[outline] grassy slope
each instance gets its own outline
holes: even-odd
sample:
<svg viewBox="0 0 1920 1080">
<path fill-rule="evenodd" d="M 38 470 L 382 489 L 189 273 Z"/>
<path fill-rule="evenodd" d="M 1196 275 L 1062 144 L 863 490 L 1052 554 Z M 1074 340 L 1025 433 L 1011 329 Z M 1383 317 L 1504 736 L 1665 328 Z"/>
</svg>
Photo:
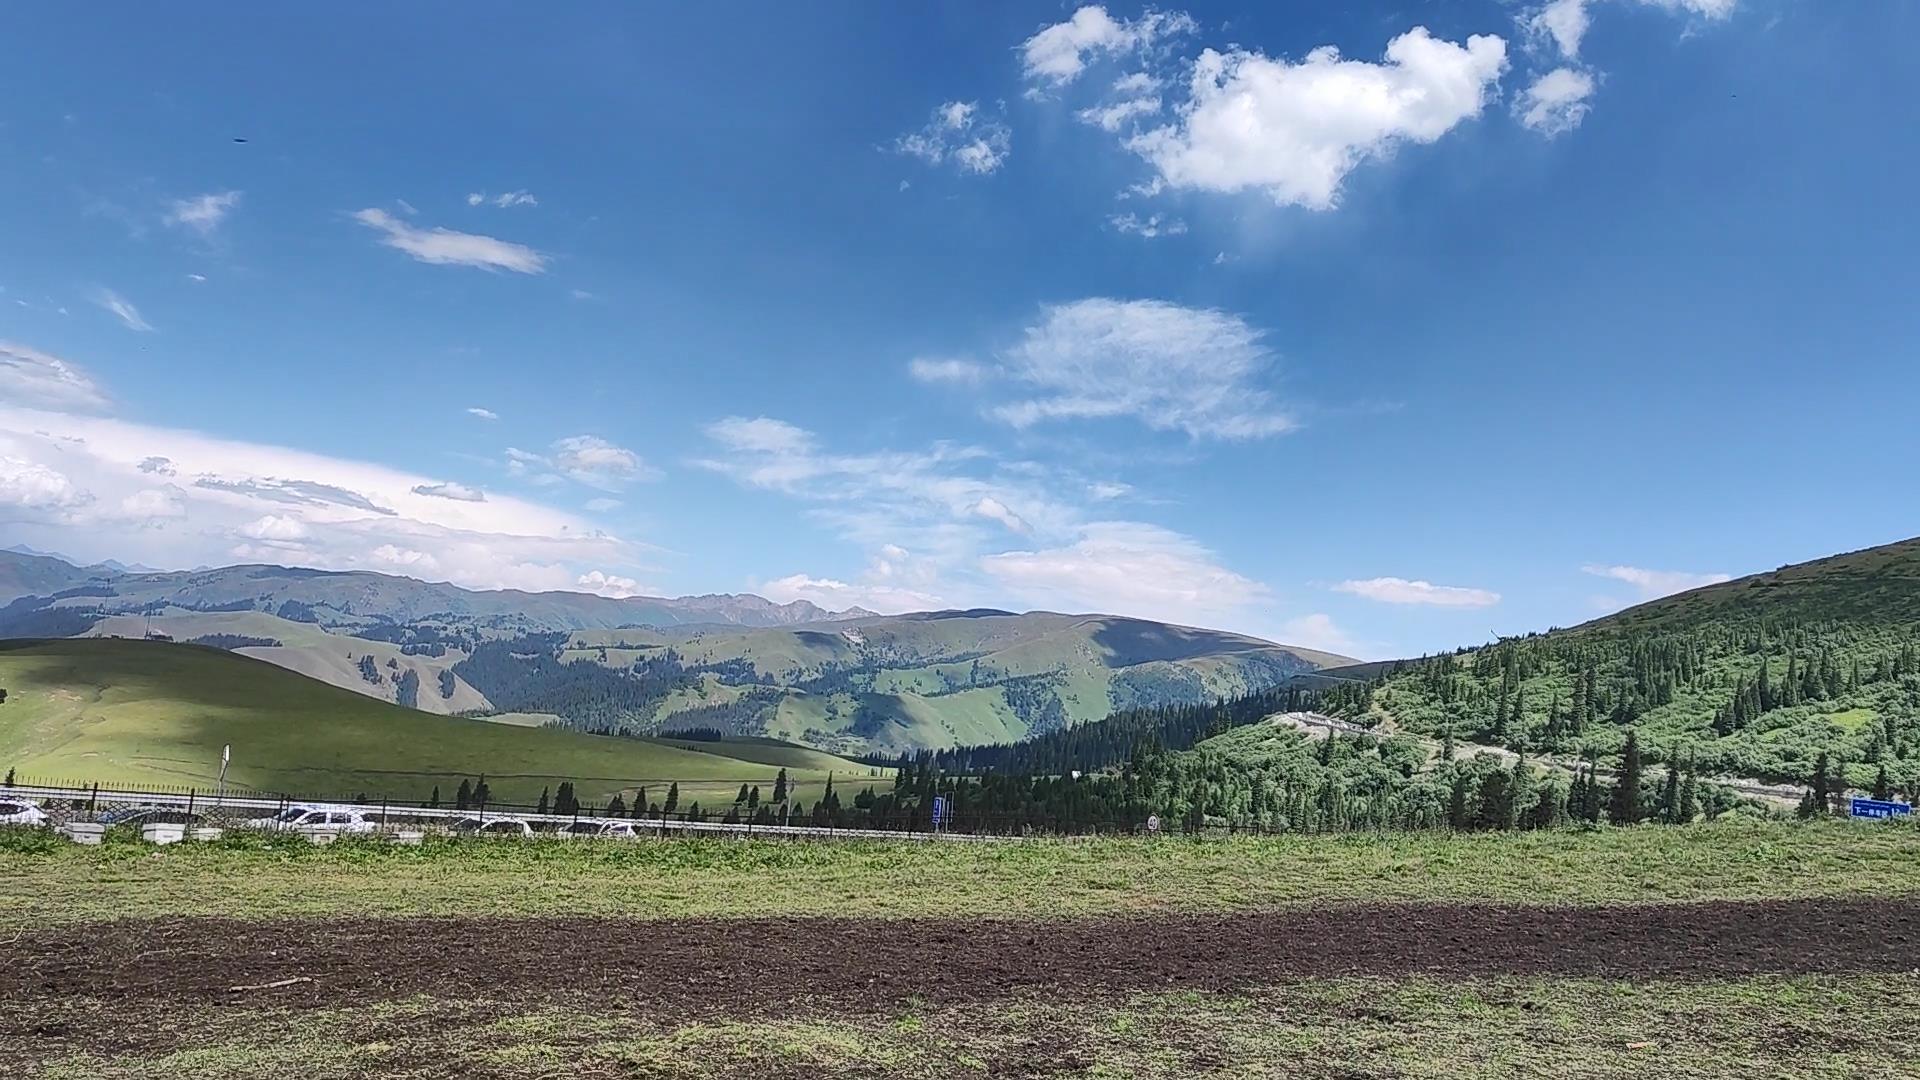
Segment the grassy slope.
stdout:
<svg viewBox="0 0 1920 1080">
<path fill-rule="evenodd" d="M 1857 660 L 1866 670 L 1920 636 L 1920 538 L 1801 564 L 1656 600 L 1592 622 L 1503 646 L 1549 653 L 1560 648 L 1592 647 L 1610 656 L 1600 665 L 1603 696 L 1628 680 L 1624 648 L 1665 635 L 1699 634 L 1706 643 L 1705 677 L 1677 690 L 1673 702 L 1649 708 L 1634 720 L 1643 742 L 1655 756 L 1677 751 L 1697 755 L 1710 771 L 1777 781 L 1802 781 L 1823 748 L 1848 763 L 1849 781 L 1862 788 L 1872 782 L 1879 763 L 1868 763 L 1876 720 L 1880 738 L 1897 744 L 1880 755 L 1896 788 L 1920 788 L 1920 684 L 1912 677 L 1875 683 L 1832 697 L 1770 711 L 1745 730 L 1721 736 L 1711 725 L 1738 680 L 1752 678 L 1760 659 L 1719 636 L 1726 630 L 1768 627 L 1770 678 L 1785 683 L 1788 627 L 1803 638 L 1794 645 L 1800 665 L 1830 649 L 1843 673 Z M 1459 658 L 1460 677 L 1477 698 L 1445 705 L 1434 697 L 1413 665 L 1390 677 L 1374 699 L 1374 714 L 1431 737 L 1449 724 L 1465 738 L 1492 710 L 1498 679 L 1470 675 L 1470 654 Z M 1541 748 L 1546 711 L 1554 700 L 1573 701 L 1575 672 L 1563 655 L 1550 655 L 1542 668 L 1523 682 L 1531 746 Z M 1561 749 L 1571 751 L 1583 744 L 1606 756 L 1619 752 L 1625 730 L 1601 723 Z M 1375 677 L 1393 665 L 1363 665 L 1331 671 L 1357 678 Z M 1308 675 L 1297 678 L 1301 685 L 1324 689 L 1327 681 Z"/>
<path fill-rule="evenodd" d="M 1783 823 L 1730 818 L 1698 826 L 1495 834 L 1404 833 L 1277 836 L 1213 841 L 1122 839 L 981 844 L 835 843 L 687 840 L 583 846 L 562 841 L 436 842 L 418 848 L 263 846 L 256 839 L 170 849 L 159 859 L 135 844 L 85 848 L 54 842 L 0 841 L 0 929 L 50 920 L 68 922 L 171 914 L 257 917 L 341 914 L 601 915 L 634 918 L 817 915 L 888 918 L 936 915 L 1039 919 L 1103 913 L 1243 911 L 1334 901 L 1485 900 L 1553 904 L 1788 898 L 1837 895 L 1920 896 L 1920 827 L 1843 822 Z"/>
<path fill-rule="evenodd" d="M 436 783 L 449 798 L 460 778 L 486 773 L 500 801 L 532 800 L 545 787 L 576 780 L 583 798 L 604 799 L 616 790 L 681 781 L 683 799 L 730 797 L 741 782 L 769 785 L 779 765 L 720 756 L 713 745 L 698 751 L 647 740 L 616 739 L 431 715 L 392 706 L 230 652 L 150 642 L 76 639 L 0 646 L 0 684 L 10 691 L 0 710 L 0 760 L 26 778 L 207 786 L 213 781 L 222 744 L 235 747 L 230 779 L 241 786 L 306 794 L 384 794 L 417 801 Z M 794 774 L 805 799 L 836 759 L 814 753 Z M 869 770 L 841 761 L 842 778 Z M 766 758 L 766 747 L 753 747 L 751 757 Z"/>
</svg>

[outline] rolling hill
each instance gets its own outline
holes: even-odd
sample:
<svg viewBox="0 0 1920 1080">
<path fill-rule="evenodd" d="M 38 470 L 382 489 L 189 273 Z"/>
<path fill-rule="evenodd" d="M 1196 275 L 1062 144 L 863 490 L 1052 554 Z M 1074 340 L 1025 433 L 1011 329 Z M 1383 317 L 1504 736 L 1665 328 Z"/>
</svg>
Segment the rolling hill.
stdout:
<svg viewBox="0 0 1920 1080">
<path fill-rule="evenodd" d="M 384 575 L 247 565 L 192 572 L 132 573 L 105 566 L 79 568 L 42 556 L 0 552 L 0 584 L 26 592 L 0 607 L 0 637 L 157 637 L 230 649 L 386 702 L 446 715 L 548 715 L 575 730 L 648 734 L 702 727 L 805 744 L 837 753 L 868 754 L 1008 742 L 1135 707 L 1193 703 L 1260 690 L 1297 673 L 1349 662 L 1346 658 L 1229 633 L 1109 616 L 979 610 L 876 616 L 856 609 L 835 614 L 804 603 L 776 605 L 752 595 L 618 600 L 573 593 L 476 592 Z"/>
<path fill-rule="evenodd" d="M 370 795 L 419 802 L 437 785 L 448 800 L 460 780 L 485 774 L 498 801 L 533 801 L 542 789 L 573 780 L 584 802 L 601 803 L 618 791 L 630 799 L 641 785 L 659 803 L 669 782 L 679 782 L 682 801 L 729 802 L 742 782 L 770 788 L 778 769 L 787 767 L 803 801 L 813 801 L 831 772 L 846 786 L 887 772 L 804 748 L 757 741 L 740 743 L 618 738 L 433 715 L 396 707 L 224 650 L 161 642 L 76 639 L 0 642 L 0 767 L 15 769 L 21 780 L 214 786 L 222 745 L 234 748 L 228 780 L 239 787 L 309 796 Z"/>
<path fill-rule="evenodd" d="M 1591 622 L 1431 658 L 1323 670 L 1293 681 L 1320 694 L 1323 709 L 1393 729 L 1554 753 L 1613 755 L 1633 728 L 1652 760 L 1695 760 L 1702 772 L 1774 782 L 1806 782 L 1822 754 L 1858 788 L 1871 787 L 1884 767 L 1891 785 L 1910 791 L 1920 786 L 1920 538 L 1799 564 L 1655 600 Z"/>
</svg>

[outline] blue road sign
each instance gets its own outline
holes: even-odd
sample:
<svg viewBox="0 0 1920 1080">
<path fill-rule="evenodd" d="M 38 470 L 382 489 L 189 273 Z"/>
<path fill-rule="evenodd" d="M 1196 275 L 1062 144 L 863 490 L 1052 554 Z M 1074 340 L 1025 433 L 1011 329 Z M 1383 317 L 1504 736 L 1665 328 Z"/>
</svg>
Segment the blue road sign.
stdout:
<svg viewBox="0 0 1920 1080">
<path fill-rule="evenodd" d="M 1904 803 L 1855 797 L 1850 800 L 1850 816 L 1855 818 L 1882 819 L 1910 815 L 1912 810 L 1911 805 Z"/>
<path fill-rule="evenodd" d="M 948 815 L 948 803 L 946 798 L 942 796 L 936 796 L 933 800 L 932 806 L 933 824 L 937 826 L 944 824 Z"/>
</svg>

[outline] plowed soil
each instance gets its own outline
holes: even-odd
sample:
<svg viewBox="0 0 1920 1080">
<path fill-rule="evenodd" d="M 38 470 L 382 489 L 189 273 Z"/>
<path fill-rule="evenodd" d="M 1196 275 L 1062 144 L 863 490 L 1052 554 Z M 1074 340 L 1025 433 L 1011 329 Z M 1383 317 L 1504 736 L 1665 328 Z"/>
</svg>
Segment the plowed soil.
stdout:
<svg viewBox="0 0 1920 1080">
<path fill-rule="evenodd" d="M 645 1008 L 669 1016 L 749 1009 L 867 1009 L 916 996 L 963 1002 L 1031 991 L 1077 998 L 1146 990 L 1227 990 L 1314 976 L 1559 976 L 1683 980 L 1753 975 L 1920 971 L 1920 900 L 1835 900 L 1591 907 L 1402 904 L 1333 906 L 1263 914 L 1083 919 L 1037 922 L 983 920 L 666 920 L 439 918 L 127 921 L 26 932 L 0 949 L 0 1000 L 32 1004 L 77 996 L 149 1007 L 167 1002 L 291 1006 L 355 1003 L 421 994 L 517 1000 L 578 994 L 601 1002 L 630 1000 L 636 979 L 645 978 Z M 240 989 L 289 979 L 303 980 L 271 989 Z"/>
</svg>

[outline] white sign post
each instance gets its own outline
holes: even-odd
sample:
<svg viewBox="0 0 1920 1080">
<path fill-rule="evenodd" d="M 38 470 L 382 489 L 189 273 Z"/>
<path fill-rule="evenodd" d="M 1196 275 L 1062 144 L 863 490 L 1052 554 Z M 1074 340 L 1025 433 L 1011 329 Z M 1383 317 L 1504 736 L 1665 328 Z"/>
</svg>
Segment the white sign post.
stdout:
<svg viewBox="0 0 1920 1080">
<path fill-rule="evenodd" d="M 221 764 L 218 783 L 217 806 L 222 805 L 224 800 L 224 786 L 230 760 L 230 744 L 225 744 L 222 751 Z"/>
</svg>

